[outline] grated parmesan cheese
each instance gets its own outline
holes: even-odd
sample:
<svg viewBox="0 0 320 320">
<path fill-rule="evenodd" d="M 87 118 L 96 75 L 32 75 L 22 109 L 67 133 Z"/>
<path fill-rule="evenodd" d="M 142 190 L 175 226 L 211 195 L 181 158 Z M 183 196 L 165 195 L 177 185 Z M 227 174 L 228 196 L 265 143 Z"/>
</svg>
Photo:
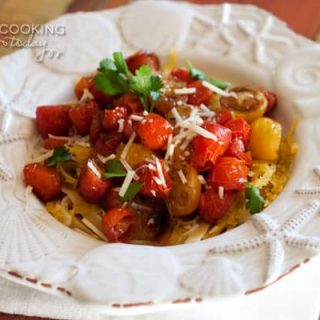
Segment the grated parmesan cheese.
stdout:
<svg viewBox="0 0 320 320">
<path fill-rule="evenodd" d="M 136 137 L 136 133 L 134 132 L 133 132 L 129 139 L 128 143 L 127 143 L 123 149 L 121 154 L 120 157 L 120 158 L 125 159 L 127 155 L 128 151 L 130 147 L 134 141 Z"/>
<path fill-rule="evenodd" d="M 223 199 L 224 197 L 224 187 L 223 186 L 219 186 L 218 189 L 218 195 L 220 199 Z"/>
<path fill-rule="evenodd" d="M 141 116 L 138 115 L 133 114 L 128 118 L 134 121 L 136 121 L 141 122 L 144 118 L 145 117 Z"/>
<path fill-rule="evenodd" d="M 161 163 L 160 162 L 158 158 L 156 157 L 155 157 L 157 172 L 158 170 L 158 174 L 163 186 L 165 187 L 163 188 L 167 188 L 167 186 L 164 176 L 162 169 Z"/>
<path fill-rule="evenodd" d="M 193 94 L 196 92 L 196 88 L 176 88 L 175 90 L 174 88 L 174 92 L 176 95 L 180 95 Z"/>
<path fill-rule="evenodd" d="M 124 197 L 125 193 L 126 193 L 129 186 L 132 181 L 135 174 L 136 173 L 132 170 L 129 170 L 120 188 L 119 195 L 120 197 Z"/>
<path fill-rule="evenodd" d="M 101 174 L 100 172 L 96 167 L 92 160 L 89 160 L 88 163 L 88 167 L 100 180 L 101 178 Z"/>
<path fill-rule="evenodd" d="M 187 182 L 187 180 L 182 170 L 180 169 L 178 172 L 179 177 L 182 183 L 182 184 L 186 184 Z"/>
<path fill-rule="evenodd" d="M 231 96 L 231 94 L 210 83 L 206 81 L 202 81 L 203 86 L 207 88 L 213 92 L 218 94 L 222 96 Z"/>
<path fill-rule="evenodd" d="M 124 119 L 119 119 L 117 122 L 119 126 L 118 128 L 118 132 L 121 133 L 123 132 L 124 128 Z"/>
<path fill-rule="evenodd" d="M 202 175 L 198 175 L 198 178 L 201 184 L 205 185 L 206 184 L 206 180 L 205 179 Z"/>
<path fill-rule="evenodd" d="M 112 154 L 107 157 L 103 157 L 101 154 L 97 154 L 98 159 L 103 163 L 107 163 L 108 161 L 116 158 L 115 154 Z"/>
</svg>

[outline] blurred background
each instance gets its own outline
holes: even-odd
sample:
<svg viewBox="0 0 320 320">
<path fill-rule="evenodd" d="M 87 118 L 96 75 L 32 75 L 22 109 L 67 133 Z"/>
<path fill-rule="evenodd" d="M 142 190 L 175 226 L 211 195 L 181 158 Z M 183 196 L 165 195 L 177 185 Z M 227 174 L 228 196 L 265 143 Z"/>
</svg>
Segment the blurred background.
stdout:
<svg viewBox="0 0 320 320">
<path fill-rule="evenodd" d="M 39 24 L 44 23 L 62 14 L 69 12 L 102 10 L 119 6 L 131 2 L 140 0 L 46 0 L 0 0 L 0 24 Z M 236 0 L 238 1 L 227 1 L 231 3 L 251 4 L 256 5 L 271 12 L 286 22 L 295 31 L 309 38 L 320 42 L 320 0 Z M 189 2 L 200 4 L 219 4 L 226 1 L 214 0 L 189 0 Z M 0 56 L 11 53 L 15 48 L 8 48 L 0 44 Z M 0 42 L 2 37 L 7 36 L 0 33 Z M 172 0 L 176 2 L 181 0 Z"/>
</svg>

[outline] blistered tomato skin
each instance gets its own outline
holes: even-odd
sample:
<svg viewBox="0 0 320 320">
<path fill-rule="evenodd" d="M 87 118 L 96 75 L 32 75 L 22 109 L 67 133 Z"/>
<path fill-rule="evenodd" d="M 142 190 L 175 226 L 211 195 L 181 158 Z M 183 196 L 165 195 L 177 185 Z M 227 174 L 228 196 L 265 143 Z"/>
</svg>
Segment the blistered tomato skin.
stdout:
<svg viewBox="0 0 320 320">
<path fill-rule="evenodd" d="M 94 159 L 89 158 L 87 162 L 82 169 L 80 175 L 78 183 L 78 189 L 80 194 L 87 202 L 92 203 L 98 203 L 106 193 L 111 186 L 110 180 L 104 180 L 100 177 L 97 176 L 95 172 L 93 172 L 89 165 L 89 163 L 96 168 L 96 170 L 102 174 L 102 170 L 99 168 Z"/>
<path fill-rule="evenodd" d="M 54 106 L 41 106 L 37 107 L 36 114 L 36 123 L 38 131 L 43 138 L 47 138 L 49 134 L 57 136 L 67 136 L 71 126 L 71 122 L 69 116 L 69 106 L 61 105 Z"/>
<path fill-rule="evenodd" d="M 120 129 L 119 128 L 119 121 L 123 121 L 123 126 L 124 128 L 124 123 L 127 117 L 128 112 L 126 108 L 122 107 L 117 107 L 111 110 L 104 110 L 104 115 L 102 123 L 103 127 L 108 131 L 112 131 Z"/>
<path fill-rule="evenodd" d="M 215 164 L 218 158 L 224 154 L 228 148 L 232 138 L 231 130 L 223 126 L 216 123 L 205 122 L 202 127 L 216 136 L 217 140 L 210 139 L 199 135 L 192 140 L 192 144 L 194 149 L 193 155 L 191 163 L 195 168 L 201 171 L 206 169 L 211 166 Z"/>
<path fill-rule="evenodd" d="M 176 68 L 171 71 L 171 75 L 177 79 L 183 82 L 189 83 L 193 81 L 193 80 L 188 69 L 186 68 Z"/>
<path fill-rule="evenodd" d="M 67 139 L 48 138 L 47 138 L 43 140 L 43 146 L 45 149 L 52 150 L 58 147 L 60 147 L 68 143 L 69 140 Z"/>
<path fill-rule="evenodd" d="M 82 135 L 86 135 L 89 134 L 93 118 L 96 113 L 99 113 L 100 108 L 99 107 L 95 102 L 88 102 L 81 104 L 81 105 L 70 108 L 69 112 L 69 116 L 73 126 L 76 128 L 77 132 Z"/>
<path fill-rule="evenodd" d="M 223 197 L 219 196 L 218 192 L 214 190 L 210 189 L 201 194 L 199 206 L 199 212 L 200 216 L 203 220 L 211 225 L 215 225 L 219 219 L 221 219 L 228 211 L 230 209 L 235 198 L 235 193 L 231 191 L 224 192 Z"/>
<path fill-rule="evenodd" d="M 102 156 L 106 157 L 112 154 L 113 153 L 115 153 L 118 146 L 122 141 L 123 143 L 124 136 L 120 133 L 116 132 L 113 132 L 109 133 L 102 133 L 100 134 L 98 139 L 95 141 L 94 145 L 94 149 L 97 153 L 102 155 Z"/>
<path fill-rule="evenodd" d="M 147 147 L 152 150 L 158 150 L 162 149 L 166 147 L 168 141 L 169 135 L 173 133 L 173 129 L 170 123 L 164 118 L 159 115 L 154 113 L 149 113 L 141 122 L 137 123 L 137 127 L 136 131 L 143 144 Z"/>
<path fill-rule="evenodd" d="M 244 160 L 239 159 L 231 157 L 220 157 L 217 161 L 214 167 L 209 174 L 208 182 L 216 191 L 219 187 L 223 187 L 225 191 L 236 190 L 241 190 L 245 189 L 245 183 L 247 182 L 247 178 L 249 170 Z"/>
<path fill-rule="evenodd" d="M 256 120 L 252 122 L 251 127 L 252 131 L 250 140 L 249 145 L 249 150 L 251 151 L 253 159 L 257 160 L 270 161 L 274 162 L 278 160 L 281 141 L 282 128 L 279 123 L 267 117 L 263 117 Z"/>
<path fill-rule="evenodd" d="M 105 212 L 103 219 L 103 223 L 102 225 L 104 233 L 107 238 L 109 242 L 130 242 L 131 238 L 134 231 L 135 219 L 135 215 L 134 211 L 130 208 L 113 208 Z"/>
<path fill-rule="evenodd" d="M 31 186 L 33 191 L 37 196 L 40 200 L 45 202 L 50 201 L 54 199 L 58 196 L 61 191 L 61 182 L 60 177 L 56 170 L 54 169 L 38 163 L 32 163 L 24 166 L 24 178 L 27 185 Z"/>
<path fill-rule="evenodd" d="M 172 187 L 172 181 L 164 165 L 164 161 L 160 159 L 159 161 L 160 163 L 164 181 L 166 182 L 164 186 L 159 175 L 159 171 L 155 162 L 145 161 L 138 163 L 135 167 L 135 171 L 139 178 L 139 182 L 143 184 L 139 192 L 143 195 L 156 198 L 162 198 L 167 197 Z"/>
<path fill-rule="evenodd" d="M 160 62 L 158 57 L 155 53 L 145 50 L 139 50 L 139 51 L 132 55 L 127 58 L 126 60 L 129 70 L 133 73 L 143 65 L 146 65 L 153 69 L 153 70 L 158 71 L 160 68 Z"/>
<path fill-rule="evenodd" d="M 251 130 L 250 126 L 247 122 L 246 120 L 239 118 L 230 120 L 226 123 L 224 125 L 232 131 L 233 140 L 234 139 L 240 139 L 243 141 L 244 145 L 247 145 L 248 142 L 250 137 Z"/>
<path fill-rule="evenodd" d="M 199 106 L 203 104 L 207 106 L 209 105 L 213 95 L 212 91 L 204 86 L 203 87 L 202 81 L 198 80 L 195 81 L 188 84 L 188 88 L 195 88 L 197 91 L 193 94 L 188 95 L 188 104 Z"/>
<path fill-rule="evenodd" d="M 230 110 L 226 108 L 222 108 L 216 112 L 216 119 L 217 123 L 223 125 L 233 118 L 232 114 Z"/>
<path fill-rule="evenodd" d="M 113 102 L 113 106 L 116 107 L 123 107 L 127 109 L 128 110 L 128 114 L 135 113 L 142 113 L 144 110 L 143 106 L 138 96 L 130 91 L 123 94 L 119 97 L 114 100 Z"/>
</svg>

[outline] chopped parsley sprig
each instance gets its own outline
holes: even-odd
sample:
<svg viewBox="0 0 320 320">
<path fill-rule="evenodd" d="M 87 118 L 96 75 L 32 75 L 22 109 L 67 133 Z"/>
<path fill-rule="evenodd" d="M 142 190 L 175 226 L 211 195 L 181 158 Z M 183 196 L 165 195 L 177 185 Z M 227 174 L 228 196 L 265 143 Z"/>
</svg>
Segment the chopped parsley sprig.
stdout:
<svg viewBox="0 0 320 320">
<path fill-rule="evenodd" d="M 188 66 L 189 72 L 191 77 L 200 80 L 204 80 L 223 90 L 226 90 L 230 85 L 230 83 L 220 80 L 209 78 L 206 73 L 196 68 L 192 65 L 190 61 L 188 62 Z"/>
<path fill-rule="evenodd" d="M 72 158 L 72 154 L 70 152 L 66 147 L 62 146 L 54 149 L 53 155 L 48 159 L 48 161 L 47 165 L 50 167 L 55 167 L 58 163 L 67 161 L 71 159 Z"/>
<path fill-rule="evenodd" d="M 260 212 L 263 208 L 265 201 L 263 197 L 261 196 L 259 188 L 258 188 L 253 185 L 248 183 L 247 186 L 245 193 L 246 201 L 246 207 L 248 211 L 252 214 L 254 214 Z"/>
<path fill-rule="evenodd" d="M 138 95 L 146 111 L 152 111 L 154 103 L 158 101 L 161 97 L 160 89 L 163 87 L 163 83 L 159 75 L 155 75 L 150 67 L 146 65 L 142 65 L 135 73 L 136 74 L 131 73 L 121 52 L 113 52 L 113 59 L 106 58 L 101 61 L 99 65 L 98 72 L 94 79 L 95 84 L 98 89 L 101 90 L 107 94 L 112 96 L 126 92 L 130 90 Z"/>
<path fill-rule="evenodd" d="M 111 160 L 109 160 L 106 164 L 106 170 L 107 171 L 102 174 L 103 179 L 118 178 L 125 177 L 127 174 L 127 172 L 123 166 L 120 160 L 114 159 Z M 142 184 L 138 182 L 131 182 L 128 187 L 128 188 L 125 193 L 121 200 L 126 201 L 124 202 L 133 200 L 141 188 Z"/>
</svg>

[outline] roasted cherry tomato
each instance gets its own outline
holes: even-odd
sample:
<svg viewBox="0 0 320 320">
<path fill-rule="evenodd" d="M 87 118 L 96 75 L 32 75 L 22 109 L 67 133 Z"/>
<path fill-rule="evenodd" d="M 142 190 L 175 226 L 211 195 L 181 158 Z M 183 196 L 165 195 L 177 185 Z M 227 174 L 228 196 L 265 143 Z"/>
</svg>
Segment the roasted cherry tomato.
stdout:
<svg viewBox="0 0 320 320">
<path fill-rule="evenodd" d="M 216 119 L 217 123 L 223 125 L 228 122 L 228 121 L 232 119 L 232 113 L 229 109 L 223 108 L 216 112 Z"/>
<path fill-rule="evenodd" d="M 197 80 L 188 84 L 188 88 L 195 88 L 196 92 L 193 94 L 188 95 L 188 104 L 199 106 L 203 104 L 207 106 L 210 104 L 211 99 L 213 95 L 212 91 L 204 86 L 203 85 L 201 80 Z"/>
<path fill-rule="evenodd" d="M 248 142 L 250 138 L 251 129 L 249 124 L 243 119 L 241 118 L 236 118 L 238 119 L 233 119 L 224 124 L 226 126 L 225 127 L 229 128 L 232 132 L 233 139 L 235 139 L 237 138 L 242 140 L 245 146 Z"/>
<path fill-rule="evenodd" d="M 129 91 L 116 98 L 113 102 L 113 106 L 116 107 L 118 106 L 126 108 L 128 110 L 128 114 L 133 113 L 138 113 L 143 112 L 144 108 L 141 102 L 139 97 L 137 95 L 130 91 Z"/>
<path fill-rule="evenodd" d="M 186 165 L 178 169 L 175 173 L 173 177 L 173 182 L 171 190 L 167 199 L 166 200 L 169 212 L 174 216 L 185 216 L 190 214 L 195 211 L 198 207 L 200 197 L 201 189 L 201 184 L 199 180 L 197 171 L 190 165 Z M 181 171 L 183 176 L 181 177 Z"/>
<path fill-rule="evenodd" d="M 152 150 L 156 150 L 163 149 L 167 144 L 168 139 L 169 135 L 173 133 L 173 129 L 170 123 L 164 118 L 159 115 L 154 113 L 149 113 L 141 122 L 137 123 L 137 127 L 136 131 L 143 144 L 147 147 Z"/>
<path fill-rule="evenodd" d="M 256 119 L 263 116 L 267 110 L 268 105 L 268 101 L 265 95 L 259 89 L 247 87 L 236 87 L 229 90 L 237 95 L 234 96 L 221 97 L 220 101 L 221 107 L 229 109 L 234 112 L 234 116 L 245 119 L 246 121 L 250 123 Z"/>
<path fill-rule="evenodd" d="M 52 138 L 47 138 L 43 140 L 43 147 L 46 149 L 51 150 L 64 145 L 68 143 L 70 141 L 67 139 L 58 138 L 50 137 Z"/>
<path fill-rule="evenodd" d="M 116 189 L 110 189 L 107 193 L 105 199 L 105 205 L 106 209 L 118 208 L 122 207 L 123 203 L 123 202 L 120 196 L 119 195 L 119 191 Z"/>
<path fill-rule="evenodd" d="M 93 117 L 97 112 L 98 114 L 100 109 L 96 102 L 91 101 L 93 102 L 87 102 L 69 109 L 69 116 L 73 126 L 75 127 L 78 133 L 82 135 L 86 135 L 89 134 L 92 122 Z"/>
<path fill-rule="evenodd" d="M 188 69 L 186 68 L 176 68 L 171 71 L 171 75 L 181 81 L 188 83 L 193 81 L 193 80 Z"/>
<path fill-rule="evenodd" d="M 272 118 L 263 117 L 254 121 L 251 126 L 252 128 L 252 132 L 249 145 L 249 150 L 251 151 L 253 158 L 257 160 L 270 161 L 277 161 L 279 156 L 279 152 L 281 141 L 282 128 L 281 124 L 271 119 Z"/>
<path fill-rule="evenodd" d="M 170 176 L 165 168 L 163 160 L 158 160 L 159 162 L 157 166 L 157 161 L 143 161 L 137 164 L 135 168 L 136 173 L 139 177 L 139 182 L 143 184 L 140 190 L 140 193 L 147 196 L 159 198 L 164 197 L 168 195 L 170 191 L 172 186 L 172 182 Z"/>
<path fill-rule="evenodd" d="M 41 201 L 45 202 L 50 201 L 57 197 L 61 191 L 61 181 L 59 175 L 55 169 L 46 166 L 38 163 L 32 163 L 24 166 L 24 178 L 27 185 L 31 186 L 33 191 Z"/>
<path fill-rule="evenodd" d="M 101 105 L 103 107 L 104 107 L 112 101 L 113 97 L 110 96 L 106 94 L 102 91 L 96 88 L 94 81 L 94 76 L 89 76 L 85 77 L 82 77 L 77 83 L 75 87 L 75 93 L 78 99 L 82 99 L 81 98 L 84 92 L 84 89 L 87 89 L 94 97 L 95 101 Z"/>
<path fill-rule="evenodd" d="M 231 207 L 234 201 L 235 197 L 235 192 L 229 191 L 224 192 L 223 196 L 219 196 L 218 192 L 214 190 L 210 189 L 201 194 L 199 206 L 199 213 L 201 218 L 206 222 L 212 225 L 216 224 L 218 220 L 222 218 L 228 211 Z"/>
<path fill-rule="evenodd" d="M 208 131 L 216 136 L 217 140 L 210 139 L 199 135 L 192 140 L 193 148 L 192 164 L 196 169 L 201 170 L 205 170 L 210 166 L 214 165 L 218 157 L 222 156 L 228 148 L 232 138 L 231 130 L 225 127 L 218 124 L 209 122 L 205 122 L 202 127 Z"/>
<path fill-rule="evenodd" d="M 101 199 L 106 193 L 111 186 L 111 180 L 103 180 L 101 177 L 102 172 L 103 172 L 96 162 L 93 158 L 89 158 L 86 163 L 83 167 L 81 171 L 78 183 L 78 187 L 80 195 L 87 201 L 91 203 L 98 203 Z"/>
<path fill-rule="evenodd" d="M 249 170 L 246 165 L 245 161 L 232 157 L 220 157 L 217 161 L 214 167 L 210 173 L 208 179 L 209 184 L 215 189 L 219 187 L 223 187 L 226 191 L 231 190 L 243 190 L 245 187 L 245 183 L 247 182 L 247 178 Z"/>
<path fill-rule="evenodd" d="M 130 242 L 134 229 L 135 221 L 135 215 L 134 211 L 130 208 L 114 208 L 109 210 L 105 212 L 103 219 L 103 230 L 105 235 L 110 242 Z"/>
<path fill-rule="evenodd" d="M 120 133 L 116 132 L 105 133 L 100 134 L 94 145 L 94 150 L 98 153 L 105 157 L 109 156 L 113 153 L 115 153 L 116 149 L 120 143 L 124 140 L 124 136 Z"/>
<path fill-rule="evenodd" d="M 57 136 L 67 136 L 70 128 L 71 124 L 69 117 L 69 106 L 63 105 L 58 105 L 54 106 L 41 106 L 37 107 L 36 114 L 36 123 L 38 131 L 43 138 L 47 138 L 49 134 Z"/>
<path fill-rule="evenodd" d="M 225 154 L 225 156 L 239 158 L 237 159 L 244 160 L 247 166 L 250 167 L 252 162 L 251 152 L 246 152 L 244 144 L 241 138 L 236 138 L 232 140 Z"/>
<path fill-rule="evenodd" d="M 111 110 L 104 110 L 104 115 L 102 123 L 104 128 L 109 131 L 111 131 L 118 130 L 119 126 L 119 121 L 123 121 L 123 129 L 124 127 L 124 123 L 127 116 L 127 109 L 123 107 L 117 107 Z"/>
<path fill-rule="evenodd" d="M 160 68 L 160 62 L 158 57 L 155 53 L 144 50 L 139 50 L 139 51 L 132 55 L 126 58 L 126 60 L 129 70 L 133 73 L 143 65 L 146 65 L 152 68 L 153 70 L 158 71 Z"/>
<path fill-rule="evenodd" d="M 98 139 L 100 135 L 103 130 L 102 122 L 103 116 L 103 111 L 101 110 L 99 111 L 93 115 L 92 122 L 91 120 L 90 132 L 89 137 L 90 135 L 90 141 L 91 143 L 95 143 Z"/>
</svg>

